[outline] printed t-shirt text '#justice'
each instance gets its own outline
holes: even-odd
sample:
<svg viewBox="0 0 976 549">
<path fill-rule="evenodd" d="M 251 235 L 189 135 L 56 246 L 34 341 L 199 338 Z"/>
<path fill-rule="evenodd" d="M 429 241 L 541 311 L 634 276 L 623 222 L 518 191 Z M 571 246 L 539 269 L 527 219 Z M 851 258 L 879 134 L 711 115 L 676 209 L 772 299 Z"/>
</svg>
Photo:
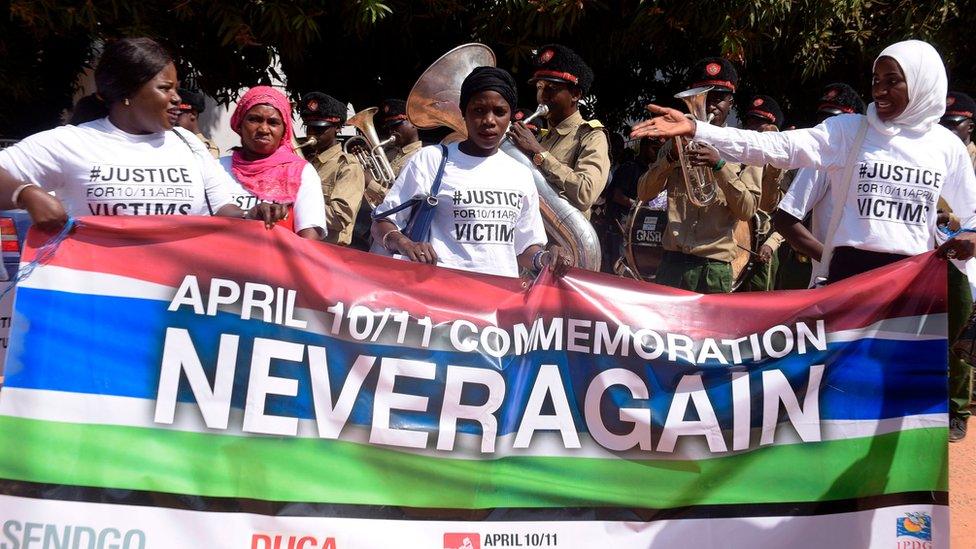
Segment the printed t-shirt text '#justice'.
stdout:
<svg viewBox="0 0 976 549">
<path fill-rule="evenodd" d="M 0 165 L 18 179 L 37 184 L 47 191 L 53 191 L 71 216 L 100 215 L 209 215 L 230 202 L 233 181 L 193 135 L 180 129 L 186 143 L 172 131 L 141 135 L 129 134 L 115 127 L 106 117 L 77 126 L 63 126 L 36 134 L 0 152 Z"/>
</svg>

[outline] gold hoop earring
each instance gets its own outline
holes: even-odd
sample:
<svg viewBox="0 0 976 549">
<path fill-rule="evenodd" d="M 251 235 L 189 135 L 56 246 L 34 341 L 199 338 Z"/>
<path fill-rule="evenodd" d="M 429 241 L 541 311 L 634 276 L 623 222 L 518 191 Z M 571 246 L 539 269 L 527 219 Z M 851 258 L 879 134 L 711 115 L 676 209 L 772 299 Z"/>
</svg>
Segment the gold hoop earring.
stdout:
<svg viewBox="0 0 976 549">
<path fill-rule="evenodd" d="M 124 98 L 126 99 L 123 99 L 123 104 L 126 106 L 130 106 L 130 101 L 128 98 Z"/>
</svg>

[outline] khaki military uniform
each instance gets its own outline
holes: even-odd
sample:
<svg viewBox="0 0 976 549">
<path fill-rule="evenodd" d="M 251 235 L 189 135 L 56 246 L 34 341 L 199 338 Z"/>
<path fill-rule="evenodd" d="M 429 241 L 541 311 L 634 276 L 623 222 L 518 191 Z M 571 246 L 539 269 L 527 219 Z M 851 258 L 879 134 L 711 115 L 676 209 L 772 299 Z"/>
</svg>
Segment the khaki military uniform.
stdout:
<svg viewBox="0 0 976 549">
<path fill-rule="evenodd" d="M 638 184 L 638 195 L 640 200 L 650 200 L 666 188 L 668 199 L 668 223 L 662 244 L 666 252 L 655 278 L 658 283 L 705 293 L 731 292 L 732 282 L 731 263 L 740 250 L 733 238 L 733 230 L 738 221 L 749 221 L 757 211 L 761 196 L 762 168 L 727 162 L 715 175 L 717 183 L 716 198 L 710 205 L 703 207 L 694 206 L 688 198 L 680 165 L 669 161 L 667 155 L 674 143 L 670 141 L 662 148 L 657 160 L 641 178 Z"/>
<path fill-rule="evenodd" d="M 754 271 L 748 282 L 740 290 L 745 291 L 768 291 L 774 289 L 778 269 L 780 264 L 778 250 L 786 239 L 772 228 L 771 217 L 783 195 L 780 184 L 785 172 L 772 166 L 767 166 L 762 169 L 761 194 L 757 215 L 757 220 L 759 225 L 756 229 L 759 237 L 763 239 L 756 248 L 757 250 L 762 246 L 768 246 L 772 252 L 771 260 L 765 264 L 756 262 Z"/>
<path fill-rule="evenodd" d="M 195 133 L 196 137 L 203 143 L 212 156 L 216 159 L 220 159 L 220 151 L 218 147 L 208 138 L 201 133 Z"/>
<path fill-rule="evenodd" d="M 365 185 L 365 176 L 363 168 L 354 155 L 342 152 L 341 145 L 336 144 L 311 159 L 311 164 L 315 168 L 322 183 L 322 190 L 326 205 L 326 216 L 328 233 L 325 239 L 327 242 L 343 245 L 349 245 L 352 239 L 354 223 L 362 201 Z"/>
<path fill-rule="evenodd" d="M 975 169 L 976 169 L 976 143 L 970 141 L 966 148 Z"/>
<path fill-rule="evenodd" d="M 610 164 L 608 140 L 602 124 L 597 120 L 585 121 L 578 110 L 545 134 L 540 140 L 540 144 L 548 153 L 539 168 L 546 179 L 561 195 L 589 218 L 590 209 L 599 197 L 606 185 L 610 172 Z"/>
</svg>

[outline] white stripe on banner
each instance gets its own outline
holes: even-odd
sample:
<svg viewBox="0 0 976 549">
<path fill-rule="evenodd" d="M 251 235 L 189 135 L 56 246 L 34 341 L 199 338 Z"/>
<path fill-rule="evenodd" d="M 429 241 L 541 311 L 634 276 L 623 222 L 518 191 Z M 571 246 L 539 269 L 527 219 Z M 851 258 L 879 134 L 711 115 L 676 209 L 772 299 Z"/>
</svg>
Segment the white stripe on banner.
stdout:
<svg viewBox="0 0 976 549">
<path fill-rule="evenodd" d="M 242 432 L 243 410 L 231 409 L 227 431 L 207 429 L 196 404 L 179 403 L 172 426 L 153 422 L 155 402 L 147 399 L 5 387 L 0 393 L 0 414 L 31 419 L 68 423 L 111 425 L 205 433 L 233 436 L 264 436 Z M 711 452 L 703 436 L 682 436 L 673 453 L 639 451 L 611 452 L 602 447 L 586 434 L 580 434 L 581 449 L 566 449 L 559 432 L 536 432 L 529 448 L 513 448 L 514 434 L 498 437 L 494 454 L 480 453 L 481 435 L 459 433 L 450 458 L 484 460 L 515 456 L 595 458 L 606 459 L 647 459 L 652 456 L 656 460 L 694 460 L 728 456 L 743 452 L 726 452 L 718 454 Z M 821 436 L 824 441 L 862 438 L 921 428 L 947 428 L 948 414 L 924 414 L 883 420 L 821 420 Z M 367 427 L 348 425 L 342 431 L 341 440 L 361 444 L 369 444 L 370 432 Z M 776 446 L 802 443 L 795 430 L 787 424 L 780 423 L 774 440 Z M 298 422 L 298 438 L 317 438 L 318 431 L 314 420 L 303 419 Z M 443 458 L 445 453 L 435 450 L 402 448 L 398 447 L 398 451 Z M 750 438 L 753 450 L 760 436 L 760 429 L 753 429 Z M 726 439 L 732 439 L 725 431 Z"/>
<path fill-rule="evenodd" d="M 30 278 L 21 283 L 21 287 L 85 294 L 163 301 L 170 302 L 176 293 L 176 288 L 124 276 L 79 270 L 56 266 L 39 266 Z M 831 332 L 827 325 L 827 339 L 829 343 L 854 341 L 865 338 L 884 340 L 919 341 L 945 338 L 945 325 L 947 314 L 934 314 L 886 319 L 861 328 Z M 324 312 L 305 308 L 295 308 L 296 317 L 307 321 L 307 327 L 301 331 L 320 334 L 329 334 L 333 321 L 331 315 Z M 219 311 L 240 316 L 241 311 L 239 302 L 229 306 L 220 306 Z M 447 345 L 440 345 L 435 339 L 431 344 L 430 349 L 453 349 Z M 384 315 L 384 311 L 374 311 L 376 317 Z"/>
<path fill-rule="evenodd" d="M 616 549 L 675 548 L 734 548 L 853 549 L 949 549 L 949 511 L 946 506 L 910 505 L 820 516 L 686 519 L 645 522 L 572 521 L 497 522 L 427 521 L 300 517 L 274 517 L 254 514 L 202 512 L 108 504 L 97 504 L 0 496 L 0 547 L 89 547 L 131 549 L 208 548 L 217 549 L 446 549 L 519 548 L 574 549 L 612 547 Z M 900 526 L 908 517 L 928 524 L 928 529 L 910 533 Z"/>
</svg>

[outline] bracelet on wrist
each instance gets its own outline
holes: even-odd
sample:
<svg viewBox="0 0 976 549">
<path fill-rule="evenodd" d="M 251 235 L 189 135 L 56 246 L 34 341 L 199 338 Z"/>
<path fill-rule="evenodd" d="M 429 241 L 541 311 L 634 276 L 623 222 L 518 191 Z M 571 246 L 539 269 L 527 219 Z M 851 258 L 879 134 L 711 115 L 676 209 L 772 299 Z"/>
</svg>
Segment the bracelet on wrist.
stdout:
<svg viewBox="0 0 976 549">
<path fill-rule="evenodd" d="M 395 229 L 388 232 L 383 236 L 382 240 L 382 244 L 385 249 L 390 252 L 396 252 L 397 250 L 396 246 L 392 247 L 390 246 L 388 240 L 391 235 L 395 235 L 400 234 L 402 235 L 401 231 Z"/>
<path fill-rule="evenodd" d="M 23 191 L 27 188 L 37 186 L 33 183 L 26 183 L 22 184 L 15 189 L 11 196 L 11 202 L 15 208 L 19 208 L 19 199 Z"/>
<path fill-rule="evenodd" d="M 712 169 L 716 172 L 719 171 L 725 166 L 726 162 L 725 160 L 720 158 Z"/>
<path fill-rule="evenodd" d="M 542 258 L 545 254 L 550 253 L 548 250 L 541 250 L 536 252 L 533 256 L 532 263 L 534 268 L 537 273 L 542 270 L 544 266 L 541 261 Z"/>
</svg>

